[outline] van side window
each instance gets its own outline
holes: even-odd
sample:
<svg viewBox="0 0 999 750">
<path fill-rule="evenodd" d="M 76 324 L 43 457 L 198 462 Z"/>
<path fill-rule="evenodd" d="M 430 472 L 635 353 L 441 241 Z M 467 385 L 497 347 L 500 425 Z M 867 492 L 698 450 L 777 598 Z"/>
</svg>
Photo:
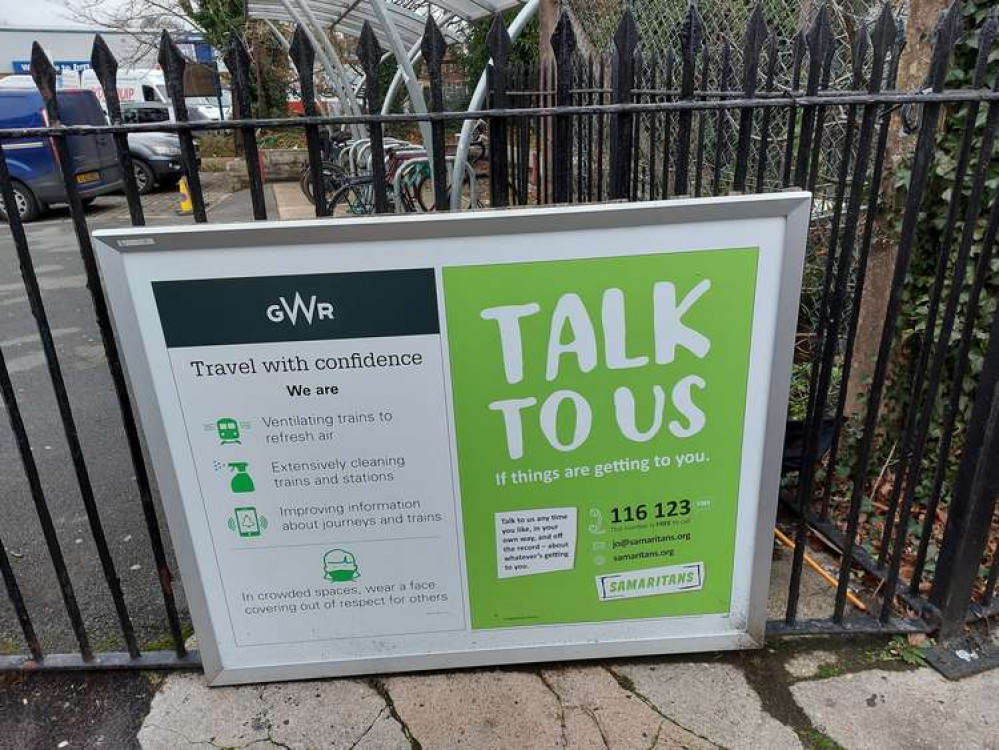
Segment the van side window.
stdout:
<svg viewBox="0 0 999 750">
<path fill-rule="evenodd" d="M 152 86 L 148 85 L 142 85 L 142 89 L 143 101 L 149 102 L 153 102 L 158 101 L 155 90 Z"/>
</svg>

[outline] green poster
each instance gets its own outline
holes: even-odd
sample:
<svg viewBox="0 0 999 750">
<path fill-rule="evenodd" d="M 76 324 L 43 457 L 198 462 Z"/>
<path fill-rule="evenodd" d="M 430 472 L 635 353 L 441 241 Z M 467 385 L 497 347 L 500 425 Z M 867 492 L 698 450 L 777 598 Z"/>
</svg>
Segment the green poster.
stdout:
<svg viewBox="0 0 999 750">
<path fill-rule="evenodd" d="M 737 503 L 758 252 L 754 247 L 656 255 L 451 267 L 443 272 L 472 621 L 475 629 L 729 612 Z"/>
</svg>

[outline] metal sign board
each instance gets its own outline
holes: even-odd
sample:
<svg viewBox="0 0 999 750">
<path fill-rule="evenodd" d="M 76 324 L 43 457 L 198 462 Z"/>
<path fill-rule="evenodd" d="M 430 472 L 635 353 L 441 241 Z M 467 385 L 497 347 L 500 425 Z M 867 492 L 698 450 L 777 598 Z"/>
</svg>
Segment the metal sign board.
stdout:
<svg viewBox="0 0 999 750">
<path fill-rule="evenodd" d="M 72 73 L 79 73 L 91 69 L 91 62 L 86 60 L 78 61 L 55 60 L 51 62 L 59 74 Z M 27 59 L 11 61 L 12 71 L 15 74 L 30 74 L 30 67 L 31 61 Z"/>
<path fill-rule="evenodd" d="M 753 647 L 763 643 L 772 531 L 810 196 L 806 192 L 764 196 L 327 221 L 112 230 L 95 233 L 98 261 L 177 554 L 208 678 L 214 684 L 507 663 Z"/>
</svg>

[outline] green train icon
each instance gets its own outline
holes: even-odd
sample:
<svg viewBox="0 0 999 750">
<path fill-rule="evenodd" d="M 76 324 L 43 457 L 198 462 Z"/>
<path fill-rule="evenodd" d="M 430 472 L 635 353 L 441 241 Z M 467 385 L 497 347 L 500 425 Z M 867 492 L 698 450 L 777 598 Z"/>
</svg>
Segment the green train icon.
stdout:
<svg viewBox="0 0 999 750">
<path fill-rule="evenodd" d="M 231 418 L 221 418 L 216 421 L 216 429 L 221 445 L 230 444 L 241 444 L 240 437 L 240 430 L 238 422 Z"/>
</svg>

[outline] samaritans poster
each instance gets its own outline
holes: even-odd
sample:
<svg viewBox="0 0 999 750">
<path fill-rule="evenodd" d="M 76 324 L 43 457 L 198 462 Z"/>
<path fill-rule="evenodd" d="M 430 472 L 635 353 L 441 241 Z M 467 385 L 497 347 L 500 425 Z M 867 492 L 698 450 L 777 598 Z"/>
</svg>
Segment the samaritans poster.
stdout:
<svg viewBox="0 0 999 750">
<path fill-rule="evenodd" d="M 443 278 L 472 627 L 479 629 L 729 612 L 742 444 L 758 255 L 757 247 L 704 251 L 623 257 L 444 267 Z"/>
</svg>

